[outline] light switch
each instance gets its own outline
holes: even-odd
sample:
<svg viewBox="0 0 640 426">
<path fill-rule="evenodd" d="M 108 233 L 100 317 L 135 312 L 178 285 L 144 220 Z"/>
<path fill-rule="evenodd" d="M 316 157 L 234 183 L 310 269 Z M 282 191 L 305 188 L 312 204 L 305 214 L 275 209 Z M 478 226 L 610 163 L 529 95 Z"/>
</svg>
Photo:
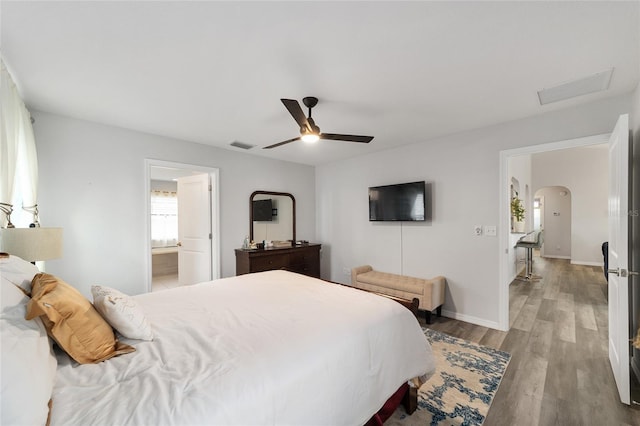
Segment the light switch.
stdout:
<svg viewBox="0 0 640 426">
<path fill-rule="evenodd" d="M 484 235 L 489 236 L 496 236 L 497 234 L 497 227 L 495 226 L 486 226 L 485 224 L 484 229 Z"/>
</svg>

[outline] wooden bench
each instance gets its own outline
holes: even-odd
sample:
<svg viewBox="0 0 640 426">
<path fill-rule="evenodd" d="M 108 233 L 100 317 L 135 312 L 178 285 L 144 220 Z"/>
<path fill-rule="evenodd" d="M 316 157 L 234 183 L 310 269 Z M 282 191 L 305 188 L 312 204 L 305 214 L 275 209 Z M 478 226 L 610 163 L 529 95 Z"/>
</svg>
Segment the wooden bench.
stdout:
<svg viewBox="0 0 640 426">
<path fill-rule="evenodd" d="M 376 271 L 369 265 L 364 265 L 352 269 L 352 286 L 358 288 L 402 299 L 409 300 L 418 299 L 418 309 L 425 311 L 425 320 L 429 325 L 431 322 L 431 315 L 432 311 L 436 310 L 437 316 L 441 316 L 441 309 L 445 299 L 445 287 L 446 281 L 444 277 L 440 276 L 429 279 L 419 278 L 383 272 Z"/>
</svg>

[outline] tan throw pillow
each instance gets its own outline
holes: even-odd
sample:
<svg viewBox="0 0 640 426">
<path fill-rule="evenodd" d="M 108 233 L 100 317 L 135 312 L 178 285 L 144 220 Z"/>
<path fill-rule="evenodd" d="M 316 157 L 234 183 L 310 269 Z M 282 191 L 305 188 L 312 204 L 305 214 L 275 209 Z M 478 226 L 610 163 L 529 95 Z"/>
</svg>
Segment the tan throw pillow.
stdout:
<svg viewBox="0 0 640 426">
<path fill-rule="evenodd" d="M 92 363 L 97 363 L 118 355 L 135 351 L 135 348 L 117 341 L 111 327 L 100 315 L 86 298 L 74 288 L 57 277 L 44 273 L 39 273 L 32 279 L 32 297 L 27 306 L 26 320 L 40 316 L 50 337 L 75 360 L 81 364 Z"/>
</svg>

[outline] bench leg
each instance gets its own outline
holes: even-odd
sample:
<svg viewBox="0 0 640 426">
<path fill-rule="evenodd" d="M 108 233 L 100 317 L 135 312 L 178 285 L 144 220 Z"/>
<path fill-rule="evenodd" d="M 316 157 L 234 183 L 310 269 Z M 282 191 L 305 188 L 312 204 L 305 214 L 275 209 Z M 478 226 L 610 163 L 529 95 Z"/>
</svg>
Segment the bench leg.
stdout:
<svg viewBox="0 0 640 426">
<path fill-rule="evenodd" d="M 425 310 L 425 319 L 427 324 L 431 324 L 432 323 L 431 320 L 432 312 L 427 310 L 426 312 Z M 441 317 L 442 307 L 442 305 L 436 308 L 436 313 L 437 317 Z"/>
</svg>

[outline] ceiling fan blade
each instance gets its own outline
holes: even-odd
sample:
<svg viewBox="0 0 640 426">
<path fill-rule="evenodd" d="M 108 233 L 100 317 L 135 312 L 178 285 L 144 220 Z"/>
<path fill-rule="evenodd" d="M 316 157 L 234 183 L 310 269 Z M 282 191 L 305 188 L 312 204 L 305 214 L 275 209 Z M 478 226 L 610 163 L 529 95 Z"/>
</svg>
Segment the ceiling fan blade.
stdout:
<svg viewBox="0 0 640 426">
<path fill-rule="evenodd" d="M 320 139 L 335 140 L 351 142 L 368 143 L 375 137 L 371 136 L 348 135 L 340 134 L 320 133 Z"/>
<path fill-rule="evenodd" d="M 281 101 L 295 120 L 301 128 L 306 127 L 310 129 L 307 119 L 297 100 L 287 99 L 281 99 Z"/>
<path fill-rule="evenodd" d="M 290 143 L 295 141 L 300 140 L 300 137 L 296 137 L 285 141 L 274 144 L 269 146 L 263 147 L 263 149 L 269 149 L 273 148 Z"/>
</svg>

